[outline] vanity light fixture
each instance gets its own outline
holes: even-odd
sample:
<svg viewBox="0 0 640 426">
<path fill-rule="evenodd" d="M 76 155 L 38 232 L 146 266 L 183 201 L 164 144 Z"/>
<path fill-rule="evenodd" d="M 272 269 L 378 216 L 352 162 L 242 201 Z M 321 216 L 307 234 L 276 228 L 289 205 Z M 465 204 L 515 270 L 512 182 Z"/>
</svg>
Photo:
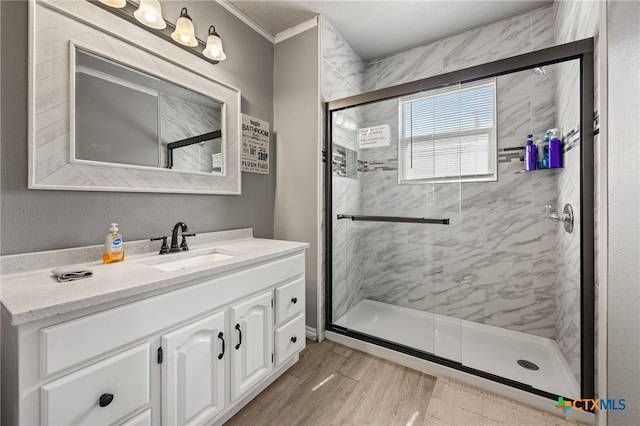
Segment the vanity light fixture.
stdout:
<svg viewBox="0 0 640 426">
<path fill-rule="evenodd" d="M 181 44 L 192 47 L 198 46 L 198 41 L 195 36 L 194 27 L 193 23 L 190 17 L 187 12 L 187 8 L 183 7 L 181 11 L 180 16 L 176 23 L 175 31 L 171 35 L 172 39 L 178 43 Z"/>
<path fill-rule="evenodd" d="M 89 2 L 154 34 L 168 41 L 175 42 L 181 48 L 193 54 L 214 64 L 226 59 L 226 55 L 223 49 L 221 39 L 214 26 L 209 27 L 209 34 L 206 43 L 196 37 L 193 22 L 187 12 L 187 8 L 183 7 L 175 26 L 163 18 L 159 0 L 141 0 L 137 2 L 130 0 L 88 0 Z"/>
<path fill-rule="evenodd" d="M 214 60 L 221 61 L 225 60 L 226 56 L 223 50 L 221 39 L 219 35 L 216 31 L 215 26 L 211 25 L 209 29 L 209 35 L 208 35 L 206 47 L 202 53 L 206 57 Z"/>
<path fill-rule="evenodd" d="M 136 19 L 145 26 L 156 29 L 163 29 L 166 27 L 166 23 L 162 16 L 161 6 L 158 0 L 141 0 L 138 9 L 133 13 Z"/>
<path fill-rule="evenodd" d="M 126 0 L 98 0 L 102 3 L 111 7 L 118 8 L 123 8 L 126 4 Z"/>
</svg>

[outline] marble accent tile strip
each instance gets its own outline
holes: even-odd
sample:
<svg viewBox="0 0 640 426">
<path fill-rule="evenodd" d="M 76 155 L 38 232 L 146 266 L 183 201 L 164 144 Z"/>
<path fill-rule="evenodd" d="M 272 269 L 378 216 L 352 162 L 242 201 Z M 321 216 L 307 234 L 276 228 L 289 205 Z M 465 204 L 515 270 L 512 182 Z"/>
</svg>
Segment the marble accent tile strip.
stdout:
<svg viewBox="0 0 640 426">
<path fill-rule="evenodd" d="M 507 163 L 512 162 L 523 161 L 523 146 L 514 147 L 498 148 L 498 163 Z"/>
<path fill-rule="evenodd" d="M 394 158 L 390 159 L 371 161 L 358 161 L 358 171 L 365 172 L 385 171 L 396 170 L 398 169 L 398 160 Z"/>
<path fill-rule="evenodd" d="M 335 145 L 332 150 L 332 176 L 345 177 L 355 179 L 356 177 L 356 171 L 359 170 L 359 165 L 360 161 L 357 160 L 357 152 L 341 146 Z"/>
<path fill-rule="evenodd" d="M 346 148 L 338 146 L 334 146 L 332 150 L 332 175 L 340 177 L 346 177 Z"/>
<path fill-rule="evenodd" d="M 580 145 L 580 129 L 571 129 L 563 138 L 563 153 L 567 153 L 574 148 Z"/>
</svg>

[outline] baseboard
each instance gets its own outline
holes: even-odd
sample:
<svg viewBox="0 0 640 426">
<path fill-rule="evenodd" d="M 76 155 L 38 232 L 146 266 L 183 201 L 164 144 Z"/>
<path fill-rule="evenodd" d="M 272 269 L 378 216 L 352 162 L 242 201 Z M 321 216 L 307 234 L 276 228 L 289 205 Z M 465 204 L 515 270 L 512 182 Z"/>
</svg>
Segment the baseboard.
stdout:
<svg viewBox="0 0 640 426">
<path fill-rule="evenodd" d="M 316 329 L 309 326 L 306 326 L 306 337 L 309 339 L 313 340 L 317 340 L 317 331 Z"/>
</svg>

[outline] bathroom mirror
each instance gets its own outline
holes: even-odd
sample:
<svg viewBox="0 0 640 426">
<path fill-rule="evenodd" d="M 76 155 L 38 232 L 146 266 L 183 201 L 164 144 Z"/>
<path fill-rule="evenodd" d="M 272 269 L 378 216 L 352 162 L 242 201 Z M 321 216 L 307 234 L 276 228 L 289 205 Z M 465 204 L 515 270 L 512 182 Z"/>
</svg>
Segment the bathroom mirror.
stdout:
<svg viewBox="0 0 640 426">
<path fill-rule="evenodd" d="M 240 90 L 210 77 L 212 64 L 197 58 L 88 2 L 40 1 L 30 1 L 30 100 L 29 189 L 195 193 L 212 194 L 239 194 L 241 189 L 240 158 Z"/>
<path fill-rule="evenodd" d="M 170 82 L 76 47 L 74 56 L 75 64 L 75 84 L 74 139 L 75 159 L 120 164 L 165 168 L 186 171 L 223 174 L 221 116 L 223 106 L 221 102 Z"/>
</svg>

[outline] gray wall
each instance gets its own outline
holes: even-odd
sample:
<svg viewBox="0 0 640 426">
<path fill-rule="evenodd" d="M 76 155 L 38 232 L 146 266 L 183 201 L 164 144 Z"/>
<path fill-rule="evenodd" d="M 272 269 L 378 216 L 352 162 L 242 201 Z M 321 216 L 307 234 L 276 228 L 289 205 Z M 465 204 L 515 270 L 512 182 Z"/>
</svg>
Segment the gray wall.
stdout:
<svg viewBox="0 0 640 426">
<path fill-rule="evenodd" d="M 274 230 L 275 238 L 307 242 L 311 245 L 306 254 L 306 324 L 316 329 L 317 323 L 318 249 L 319 183 L 320 152 L 318 147 L 320 102 L 318 97 L 319 91 L 318 26 L 276 44 L 275 48 L 274 111 L 274 130 L 276 134 L 278 157 L 278 162 L 287 166 L 277 169 L 277 185 L 275 207 L 275 221 Z"/>
<path fill-rule="evenodd" d="M 609 165 L 608 169 L 609 197 L 608 359 L 608 399 L 626 398 L 627 403 L 625 411 L 607 411 L 609 426 L 638 424 L 640 417 L 640 406 L 637 401 L 640 394 L 640 312 L 639 308 L 640 294 L 640 180 L 639 176 L 640 162 L 640 147 L 637 140 L 640 129 L 640 56 L 640 2 L 610 1 L 607 8 L 608 36 L 608 69 Z"/>
<path fill-rule="evenodd" d="M 28 25 L 26 1 L 2 1 L 2 45 L 0 61 L 2 65 L 2 105 L 1 230 L 1 255 L 100 244 L 110 222 L 118 222 L 126 241 L 167 234 L 176 221 L 185 221 L 195 233 L 252 226 L 257 237 L 272 237 L 275 184 L 275 152 L 272 156 L 270 175 L 242 173 L 242 196 L 226 196 L 27 190 L 27 35 Z M 189 1 L 188 8 L 199 38 L 205 40 L 209 25 L 214 24 L 222 38 L 228 59 L 220 64 L 211 66 L 211 76 L 239 88 L 242 92 L 242 112 L 273 123 L 273 45 L 216 3 L 207 1 Z M 162 1 L 164 18 L 175 22 L 183 5 L 178 2 Z"/>
</svg>

